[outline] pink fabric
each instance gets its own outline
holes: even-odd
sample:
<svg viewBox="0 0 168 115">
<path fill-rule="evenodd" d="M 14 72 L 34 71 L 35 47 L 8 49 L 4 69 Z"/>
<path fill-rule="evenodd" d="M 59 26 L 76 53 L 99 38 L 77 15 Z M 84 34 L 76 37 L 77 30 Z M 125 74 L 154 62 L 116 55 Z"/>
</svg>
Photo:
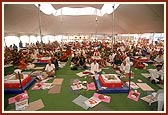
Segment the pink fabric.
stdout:
<svg viewBox="0 0 168 115">
<path fill-rule="evenodd" d="M 131 91 L 128 96 L 128 98 L 134 100 L 134 101 L 138 101 L 140 96 L 140 93 L 138 92 L 135 93 L 137 94 L 136 98 L 134 98 L 130 95 L 132 95 L 136 92 L 132 91 Z"/>
<path fill-rule="evenodd" d="M 27 91 L 26 91 L 23 93 L 19 94 L 14 97 L 9 98 L 8 100 L 8 104 L 11 104 L 17 102 L 16 97 L 19 97 L 20 98 L 19 101 L 29 98 Z"/>
<path fill-rule="evenodd" d="M 34 90 L 38 90 L 41 89 L 42 85 L 42 83 L 37 83 L 30 89 Z"/>
<path fill-rule="evenodd" d="M 104 95 L 104 99 L 100 99 L 99 96 L 103 94 L 94 93 L 94 95 L 93 96 L 99 99 L 103 102 L 110 103 L 111 97 L 109 96 Z"/>
<path fill-rule="evenodd" d="M 90 90 L 96 90 L 96 88 L 94 82 L 91 82 L 89 85 L 87 82 L 87 89 Z"/>
</svg>

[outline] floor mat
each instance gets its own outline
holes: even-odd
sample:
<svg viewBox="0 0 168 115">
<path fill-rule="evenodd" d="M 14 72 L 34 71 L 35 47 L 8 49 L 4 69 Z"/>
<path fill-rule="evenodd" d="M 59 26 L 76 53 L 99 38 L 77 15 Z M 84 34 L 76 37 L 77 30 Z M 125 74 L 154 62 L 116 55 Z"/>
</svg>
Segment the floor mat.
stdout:
<svg viewBox="0 0 168 115">
<path fill-rule="evenodd" d="M 71 86 L 74 82 L 78 82 L 80 80 L 78 79 L 71 79 L 70 82 L 69 88 L 69 92 L 72 93 L 79 94 L 79 90 L 73 90 L 71 87 Z"/>
<path fill-rule="evenodd" d="M 93 96 L 91 97 L 87 100 L 85 102 L 86 105 L 92 108 L 98 105 L 101 101 L 100 99 Z"/>
<path fill-rule="evenodd" d="M 150 76 L 150 74 L 148 73 L 142 73 L 140 74 L 146 78 L 149 78 Z"/>
<path fill-rule="evenodd" d="M 30 105 L 24 110 L 27 111 L 35 111 L 43 108 L 44 106 L 44 104 L 42 100 L 40 99 L 38 100 L 37 100 L 28 104 Z"/>
<path fill-rule="evenodd" d="M 55 78 L 52 83 L 52 84 L 57 85 L 62 85 L 63 79 L 64 78 Z"/>
<path fill-rule="evenodd" d="M 144 91 L 153 91 L 155 90 L 148 85 L 149 84 L 144 83 L 135 83 Z"/>
<path fill-rule="evenodd" d="M 102 102 L 110 103 L 111 98 L 112 97 L 108 96 L 102 94 L 96 93 L 95 92 L 93 96 L 100 99 Z M 102 99 L 102 97 L 103 97 L 103 98 Z"/>
<path fill-rule="evenodd" d="M 130 99 L 135 101 L 138 102 L 140 95 L 140 93 L 138 92 L 130 91 L 130 92 L 127 97 Z"/>
<path fill-rule="evenodd" d="M 79 77 L 83 77 L 88 75 L 90 74 L 83 74 L 83 72 L 80 72 L 75 75 L 78 75 Z"/>
<path fill-rule="evenodd" d="M 98 105 L 94 107 L 89 109 L 91 111 L 114 111 L 109 107 L 107 107 L 101 103 L 99 104 Z"/>
<path fill-rule="evenodd" d="M 25 91 L 25 92 L 17 95 L 8 99 L 8 104 L 11 104 L 16 102 L 19 101 L 29 98 L 27 91 Z"/>
<path fill-rule="evenodd" d="M 69 92 L 75 94 L 79 95 L 80 91 L 81 90 L 73 90 L 70 86 L 69 88 Z"/>
<path fill-rule="evenodd" d="M 142 100 L 148 103 L 150 102 L 151 95 L 147 95 L 147 96 L 141 98 Z M 152 99 L 151 103 L 153 103 L 157 101 L 156 99 Z"/>
<path fill-rule="evenodd" d="M 150 74 L 148 73 L 142 73 L 140 74 L 146 78 L 149 78 L 150 76 Z M 164 85 L 162 84 L 155 84 L 158 86 L 163 89 L 164 87 Z"/>
<path fill-rule="evenodd" d="M 48 92 L 48 94 L 56 94 L 61 92 L 61 85 L 56 85 L 52 87 Z"/>
<path fill-rule="evenodd" d="M 90 107 L 86 106 L 86 104 L 84 102 L 89 99 L 81 95 L 80 95 L 72 101 L 74 103 L 86 110 Z"/>
<path fill-rule="evenodd" d="M 130 87 L 133 89 L 138 89 L 139 88 L 132 80 L 130 83 Z M 129 82 L 126 82 L 126 84 L 129 88 Z"/>
<path fill-rule="evenodd" d="M 92 83 L 87 83 L 87 90 L 96 90 L 96 87 L 94 82 L 90 82 Z"/>
<path fill-rule="evenodd" d="M 70 85 L 72 85 L 74 83 L 79 82 L 79 79 L 71 79 L 70 81 Z"/>
</svg>

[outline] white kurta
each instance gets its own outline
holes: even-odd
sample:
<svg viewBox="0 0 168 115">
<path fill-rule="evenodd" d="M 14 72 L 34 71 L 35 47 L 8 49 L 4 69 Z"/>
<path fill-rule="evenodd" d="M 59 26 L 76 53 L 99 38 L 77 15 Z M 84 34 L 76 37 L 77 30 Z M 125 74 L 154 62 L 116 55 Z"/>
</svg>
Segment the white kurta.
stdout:
<svg viewBox="0 0 168 115">
<path fill-rule="evenodd" d="M 113 55 L 109 55 L 109 58 L 110 62 L 114 62 L 114 59 L 116 55 L 116 53 L 111 54 Z"/>
<path fill-rule="evenodd" d="M 160 58 L 159 54 L 154 60 L 159 63 L 163 63 L 164 61 L 164 59 L 163 56 L 164 58 L 163 54 Z"/>
<path fill-rule="evenodd" d="M 130 57 L 127 56 L 124 61 L 126 61 L 127 64 L 130 64 L 131 67 L 133 65 L 133 62 L 130 61 Z"/>
<path fill-rule="evenodd" d="M 158 71 L 157 69 L 148 69 L 149 72 L 151 77 L 151 80 L 155 80 L 157 83 L 158 80 L 156 79 L 160 77 L 158 76 L 161 76 L 161 80 L 165 79 L 164 78 L 164 74 L 163 70 Z"/>
<path fill-rule="evenodd" d="M 125 73 L 130 73 L 130 64 L 126 63 L 128 64 L 124 65 L 123 62 L 120 67 L 120 70 Z"/>
<path fill-rule="evenodd" d="M 94 73 L 95 73 L 95 71 L 99 72 L 99 64 L 97 62 L 96 65 L 93 61 L 91 64 L 91 72 Z"/>
<path fill-rule="evenodd" d="M 48 65 L 50 64 L 47 64 L 45 70 L 48 72 L 53 71 L 51 70 L 55 69 L 55 65 L 54 64 Z"/>
</svg>

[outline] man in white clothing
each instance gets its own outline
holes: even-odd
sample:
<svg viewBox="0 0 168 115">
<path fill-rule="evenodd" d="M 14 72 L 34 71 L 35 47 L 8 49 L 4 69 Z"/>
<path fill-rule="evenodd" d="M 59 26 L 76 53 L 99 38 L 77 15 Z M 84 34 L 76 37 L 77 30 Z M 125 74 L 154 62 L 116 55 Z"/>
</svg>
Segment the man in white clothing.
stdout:
<svg viewBox="0 0 168 115">
<path fill-rule="evenodd" d="M 154 60 L 156 64 L 163 64 L 164 60 L 164 58 L 163 53 L 159 53 L 155 59 Z"/>
<path fill-rule="evenodd" d="M 47 66 L 46 64 L 45 70 L 49 78 L 50 77 L 54 77 L 55 73 L 55 65 L 51 63 L 51 61 L 49 59 Z"/>
<path fill-rule="evenodd" d="M 112 53 L 110 53 L 109 58 L 109 62 L 112 63 L 114 62 L 114 57 L 115 59 L 116 53 L 114 52 Z"/>
<path fill-rule="evenodd" d="M 120 73 L 126 75 L 126 77 L 128 77 L 130 72 L 130 64 L 128 63 L 125 62 L 127 61 L 123 61 L 119 69 Z"/>
<path fill-rule="evenodd" d="M 130 66 L 134 65 L 132 64 L 134 63 L 130 61 L 130 59 L 129 55 L 125 54 L 126 56 L 127 57 L 123 60 L 127 61 L 125 62 L 131 65 Z"/>
<path fill-rule="evenodd" d="M 91 63 L 91 73 L 96 74 L 98 71 L 99 73 L 99 65 L 96 61 L 95 59 L 94 62 Z"/>
<path fill-rule="evenodd" d="M 156 69 L 148 69 L 149 73 L 150 73 L 150 77 L 149 78 L 151 82 L 151 83 L 156 84 L 162 83 L 163 85 L 164 75 L 164 71 L 162 69 L 162 65 L 158 65 L 157 64 Z"/>
</svg>

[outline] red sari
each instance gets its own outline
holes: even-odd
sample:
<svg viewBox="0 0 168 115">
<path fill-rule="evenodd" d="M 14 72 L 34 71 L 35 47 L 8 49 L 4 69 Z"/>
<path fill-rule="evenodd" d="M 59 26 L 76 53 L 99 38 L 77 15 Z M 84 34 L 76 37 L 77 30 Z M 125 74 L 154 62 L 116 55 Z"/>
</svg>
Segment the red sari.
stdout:
<svg viewBox="0 0 168 115">
<path fill-rule="evenodd" d="M 21 69 L 25 69 L 27 66 L 28 65 L 25 61 L 25 59 L 21 58 L 19 61 L 18 68 Z"/>
<path fill-rule="evenodd" d="M 136 68 L 141 69 L 142 69 L 146 66 L 143 64 L 142 63 L 140 60 L 141 59 L 135 59 L 134 62 L 133 66 Z"/>
</svg>

